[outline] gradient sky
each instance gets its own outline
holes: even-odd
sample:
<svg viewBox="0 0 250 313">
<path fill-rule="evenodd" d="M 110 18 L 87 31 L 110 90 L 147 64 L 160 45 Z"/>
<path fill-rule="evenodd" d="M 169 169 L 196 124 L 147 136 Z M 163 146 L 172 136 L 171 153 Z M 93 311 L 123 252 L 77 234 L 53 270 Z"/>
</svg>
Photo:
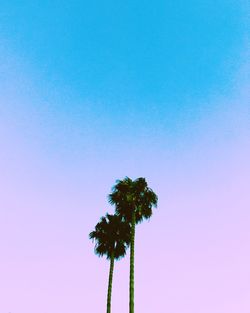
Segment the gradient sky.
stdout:
<svg viewBox="0 0 250 313">
<path fill-rule="evenodd" d="M 116 179 L 144 176 L 159 197 L 159 205 L 149 223 L 145 222 L 137 227 L 135 259 L 135 313 L 250 313 L 250 307 L 250 138 L 250 9 L 248 0 L 132 1 L 60 1 L 2 0 L 0 10 L 0 252 L 0 313 L 105 313 L 109 262 L 95 256 L 88 235 L 103 214 L 114 211 L 107 202 L 107 196 Z M 113 313 L 128 313 L 128 282 L 129 264 L 126 258 L 115 264 L 113 295 Z"/>
</svg>

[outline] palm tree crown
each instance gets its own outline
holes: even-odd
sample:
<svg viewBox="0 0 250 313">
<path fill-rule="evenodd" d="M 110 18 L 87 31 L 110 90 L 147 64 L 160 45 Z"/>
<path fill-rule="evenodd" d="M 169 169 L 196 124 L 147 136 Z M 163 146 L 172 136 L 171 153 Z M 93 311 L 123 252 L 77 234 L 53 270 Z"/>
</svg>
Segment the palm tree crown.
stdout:
<svg viewBox="0 0 250 313">
<path fill-rule="evenodd" d="M 122 180 L 117 180 L 116 185 L 112 188 L 112 192 L 109 196 L 109 201 L 111 204 L 116 206 L 116 213 L 122 217 L 125 220 L 131 223 L 132 217 L 132 213 L 135 213 L 135 222 L 136 224 L 140 222 L 144 219 L 149 219 L 152 214 L 152 208 L 157 206 L 158 197 L 148 186 L 145 178 L 139 178 L 134 181 L 127 177 Z"/>
<path fill-rule="evenodd" d="M 114 215 L 106 214 L 106 216 L 101 218 L 100 222 L 95 226 L 95 230 L 89 234 L 89 238 L 95 241 L 95 253 L 99 256 L 106 255 L 106 258 L 110 260 L 114 255 L 114 259 L 119 259 L 125 256 L 127 247 L 129 246 L 130 240 L 130 225 L 122 220 L 118 215 Z"/>
</svg>

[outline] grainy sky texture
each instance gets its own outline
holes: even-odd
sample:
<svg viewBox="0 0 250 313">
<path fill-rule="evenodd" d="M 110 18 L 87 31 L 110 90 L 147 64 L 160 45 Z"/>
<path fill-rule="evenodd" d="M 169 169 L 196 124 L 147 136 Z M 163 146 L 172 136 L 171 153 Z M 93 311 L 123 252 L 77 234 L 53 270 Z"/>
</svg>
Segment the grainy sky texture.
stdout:
<svg viewBox="0 0 250 313">
<path fill-rule="evenodd" d="M 0 313 L 98 313 L 105 312 L 109 262 L 95 256 L 88 235 L 103 214 L 114 211 L 107 202 L 107 196 L 116 179 L 144 177 L 159 197 L 159 205 L 149 223 L 145 222 L 137 227 L 135 258 L 135 313 L 249 313 L 250 309 L 250 105 L 250 14 L 249 1 L 221 0 L 129 1 L 66 1 L 2 0 L 0 8 L 0 275 Z M 128 289 L 129 259 L 125 258 L 115 264 L 113 295 L 113 313 L 128 313 Z"/>
</svg>

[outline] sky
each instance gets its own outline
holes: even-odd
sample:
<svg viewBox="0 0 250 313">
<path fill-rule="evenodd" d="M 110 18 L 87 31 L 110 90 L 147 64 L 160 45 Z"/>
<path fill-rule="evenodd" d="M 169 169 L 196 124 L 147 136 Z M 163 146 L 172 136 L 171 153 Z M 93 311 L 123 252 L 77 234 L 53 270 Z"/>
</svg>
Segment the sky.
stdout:
<svg viewBox="0 0 250 313">
<path fill-rule="evenodd" d="M 149 185 L 158 195 L 159 202 L 150 221 L 137 226 L 135 254 L 135 313 L 249 313 L 250 307 L 250 227 L 250 163 L 250 8 L 248 0 L 132 1 L 58 1 L 2 0 L 0 11 L 0 258 L 0 313 L 105 313 L 109 262 L 95 255 L 88 235 L 103 214 L 115 212 L 106 199 L 116 179 L 145 177 Z M 115 263 L 112 308 L 114 313 L 128 313 L 129 257 Z"/>
</svg>

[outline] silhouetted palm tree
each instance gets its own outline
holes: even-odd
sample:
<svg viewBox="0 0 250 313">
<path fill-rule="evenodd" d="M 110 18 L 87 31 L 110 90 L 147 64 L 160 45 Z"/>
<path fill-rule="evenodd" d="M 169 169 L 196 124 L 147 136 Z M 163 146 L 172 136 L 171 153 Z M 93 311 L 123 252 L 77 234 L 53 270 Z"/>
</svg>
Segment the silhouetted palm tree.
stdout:
<svg viewBox="0 0 250 313">
<path fill-rule="evenodd" d="M 123 222 L 119 216 L 115 215 L 106 214 L 106 216 L 101 218 L 100 222 L 95 226 L 95 230 L 89 234 L 89 238 L 95 241 L 95 253 L 99 256 L 104 256 L 104 254 L 109 261 L 110 259 L 109 283 L 108 284 L 107 307 L 107 313 L 111 313 L 111 301 L 112 285 L 114 265 L 114 260 L 117 260 L 125 256 L 127 247 L 129 246 L 130 240 L 130 225 L 124 221 Z"/>
<path fill-rule="evenodd" d="M 148 186 L 145 178 L 139 178 L 134 181 L 127 177 L 125 179 L 117 181 L 115 186 L 112 188 L 112 192 L 109 196 L 109 202 L 116 206 L 116 212 L 123 220 L 127 222 L 131 225 L 130 256 L 130 285 L 129 292 L 130 296 L 129 301 L 129 312 L 134 313 L 134 255 L 135 233 L 135 225 L 140 222 L 151 217 L 152 213 L 152 208 L 157 206 L 158 197 Z"/>
</svg>

